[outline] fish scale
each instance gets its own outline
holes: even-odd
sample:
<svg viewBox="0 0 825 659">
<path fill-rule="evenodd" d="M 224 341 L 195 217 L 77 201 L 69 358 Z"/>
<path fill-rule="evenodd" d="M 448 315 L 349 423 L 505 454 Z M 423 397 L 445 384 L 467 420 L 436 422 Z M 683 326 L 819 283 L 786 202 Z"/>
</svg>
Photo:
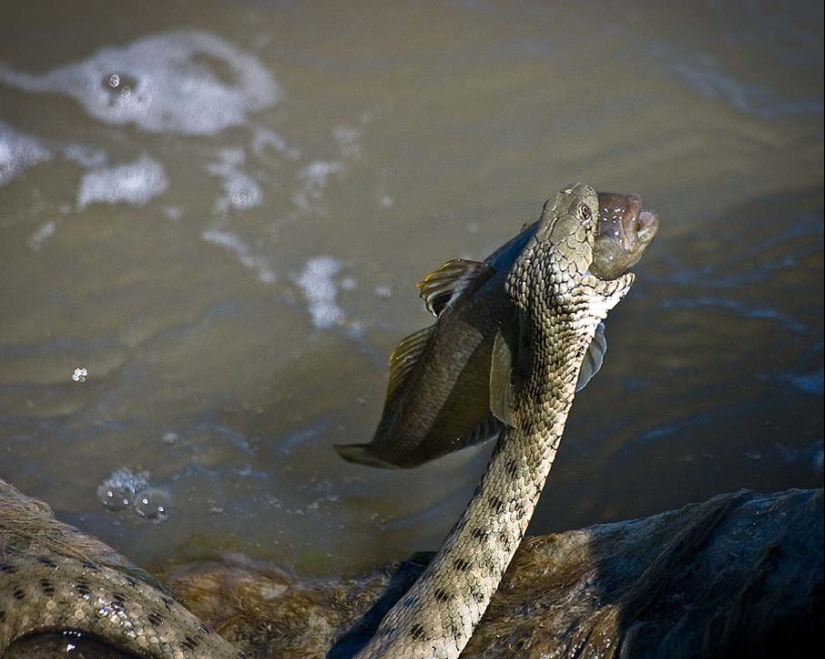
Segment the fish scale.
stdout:
<svg viewBox="0 0 825 659">
<path fill-rule="evenodd" d="M 481 482 L 467 508 L 428 568 L 402 599 L 387 613 L 373 638 L 356 659 L 454 659 L 459 656 L 488 605 L 527 528 L 556 455 L 575 392 L 582 361 L 600 323 L 629 290 L 635 277 L 628 273 L 606 282 L 589 274 L 595 231 L 593 213 L 598 201 L 594 189 L 578 183 L 562 191 L 544 207 L 551 211 L 508 273 L 505 290 L 518 309 L 517 355 L 512 363 L 512 411 Z"/>
</svg>

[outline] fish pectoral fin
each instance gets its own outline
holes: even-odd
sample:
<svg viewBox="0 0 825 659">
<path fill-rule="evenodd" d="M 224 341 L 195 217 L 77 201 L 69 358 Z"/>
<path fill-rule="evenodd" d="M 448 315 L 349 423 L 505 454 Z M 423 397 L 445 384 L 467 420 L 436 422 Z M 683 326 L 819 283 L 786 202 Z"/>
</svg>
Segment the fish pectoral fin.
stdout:
<svg viewBox="0 0 825 659">
<path fill-rule="evenodd" d="M 335 444 L 334 447 L 340 457 L 349 462 L 380 468 L 396 468 L 397 466 L 374 456 L 370 450 L 370 444 Z"/>
<path fill-rule="evenodd" d="M 389 378 L 385 403 L 385 409 L 390 406 L 392 401 L 405 387 L 411 373 L 426 347 L 430 337 L 435 329 L 435 324 L 416 332 L 401 340 L 391 355 L 389 361 Z"/>
<path fill-rule="evenodd" d="M 601 368 L 607 348 L 607 342 L 604 332 L 605 324 L 600 321 L 593 339 L 585 355 L 580 371 L 576 387 L 576 392 L 580 391 L 587 385 L 590 380 Z"/>
<path fill-rule="evenodd" d="M 490 377 L 490 403 L 491 411 L 496 418 L 504 424 L 512 426 L 512 374 L 513 356 L 509 343 L 500 329 L 496 334 L 493 347 L 492 354 Z"/>
<path fill-rule="evenodd" d="M 487 442 L 498 438 L 503 428 L 501 421 L 492 414 L 488 414 L 482 422 L 461 438 L 450 451 L 450 453 Z"/>
<path fill-rule="evenodd" d="M 425 302 L 427 308 L 433 315 L 437 317 L 466 291 L 480 284 L 493 274 L 494 270 L 488 263 L 459 259 L 448 261 L 417 284 L 421 297 Z"/>
</svg>

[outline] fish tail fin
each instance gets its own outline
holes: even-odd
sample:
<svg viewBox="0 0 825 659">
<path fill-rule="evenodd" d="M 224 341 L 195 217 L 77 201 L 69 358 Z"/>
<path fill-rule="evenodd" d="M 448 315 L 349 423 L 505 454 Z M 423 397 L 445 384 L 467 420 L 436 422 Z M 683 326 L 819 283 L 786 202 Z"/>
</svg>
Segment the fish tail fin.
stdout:
<svg viewBox="0 0 825 659">
<path fill-rule="evenodd" d="M 350 462 L 378 468 L 397 468 L 397 465 L 382 460 L 374 455 L 370 450 L 371 444 L 335 444 L 334 447 L 338 454 L 345 460 Z"/>
</svg>

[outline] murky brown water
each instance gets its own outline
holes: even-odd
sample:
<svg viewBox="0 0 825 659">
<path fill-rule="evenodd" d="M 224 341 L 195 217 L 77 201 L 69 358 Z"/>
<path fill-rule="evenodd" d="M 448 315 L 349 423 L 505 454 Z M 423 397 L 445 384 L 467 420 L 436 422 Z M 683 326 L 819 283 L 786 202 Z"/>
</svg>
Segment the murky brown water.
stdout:
<svg viewBox="0 0 825 659">
<path fill-rule="evenodd" d="M 662 233 L 640 265 L 633 293 L 610 315 L 606 366 L 577 400 L 561 451 L 530 531 L 537 533 L 646 514 L 744 487 L 765 491 L 823 485 L 823 23 L 819 3 L 695 3 L 683 14 L 672 3 L 499 3 L 479 2 L 405 3 L 178 2 L 171 8 L 122 2 L 57 4 L 47 12 L 37 2 L 5 2 L 0 23 L 0 475 L 145 565 L 225 548 L 267 558 L 306 574 L 339 573 L 436 546 L 465 504 L 486 461 L 486 447 L 408 473 L 370 470 L 341 462 L 331 444 L 370 439 L 381 410 L 388 354 L 400 338 L 430 322 L 413 284 L 450 257 L 483 257 L 538 214 L 544 199 L 567 182 L 583 179 L 601 189 L 636 191 L 663 217 Z M 98 488 L 119 469 L 132 471 L 149 501 L 115 511 L 104 508 Z M 166 507 L 165 522 L 142 516 Z"/>
</svg>

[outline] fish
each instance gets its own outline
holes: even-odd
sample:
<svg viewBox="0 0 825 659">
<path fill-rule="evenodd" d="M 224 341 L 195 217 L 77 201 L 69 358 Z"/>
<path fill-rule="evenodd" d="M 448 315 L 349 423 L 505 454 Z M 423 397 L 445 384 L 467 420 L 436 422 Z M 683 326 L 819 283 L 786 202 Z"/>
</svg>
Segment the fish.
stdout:
<svg viewBox="0 0 825 659">
<path fill-rule="evenodd" d="M 496 334 L 515 321 L 516 311 L 504 290 L 506 275 L 542 221 L 541 217 L 536 222 L 525 224 L 517 235 L 482 261 L 452 259 L 417 284 L 426 307 L 437 319 L 434 324 L 410 335 L 400 342 L 389 358 L 389 378 L 383 412 L 371 442 L 358 444 L 335 444 L 337 453 L 347 461 L 380 468 L 412 468 L 458 450 L 497 438 L 504 425 L 491 411 L 490 398 L 492 355 Z M 657 234 L 660 219 L 654 211 L 642 208 L 642 198 L 637 194 L 599 192 L 599 221 L 590 272 L 602 280 L 614 279 L 636 264 Z M 577 389 L 581 390 L 601 367 L 607 344 L 601 323 L 581 368 Z"/>
</svg>

